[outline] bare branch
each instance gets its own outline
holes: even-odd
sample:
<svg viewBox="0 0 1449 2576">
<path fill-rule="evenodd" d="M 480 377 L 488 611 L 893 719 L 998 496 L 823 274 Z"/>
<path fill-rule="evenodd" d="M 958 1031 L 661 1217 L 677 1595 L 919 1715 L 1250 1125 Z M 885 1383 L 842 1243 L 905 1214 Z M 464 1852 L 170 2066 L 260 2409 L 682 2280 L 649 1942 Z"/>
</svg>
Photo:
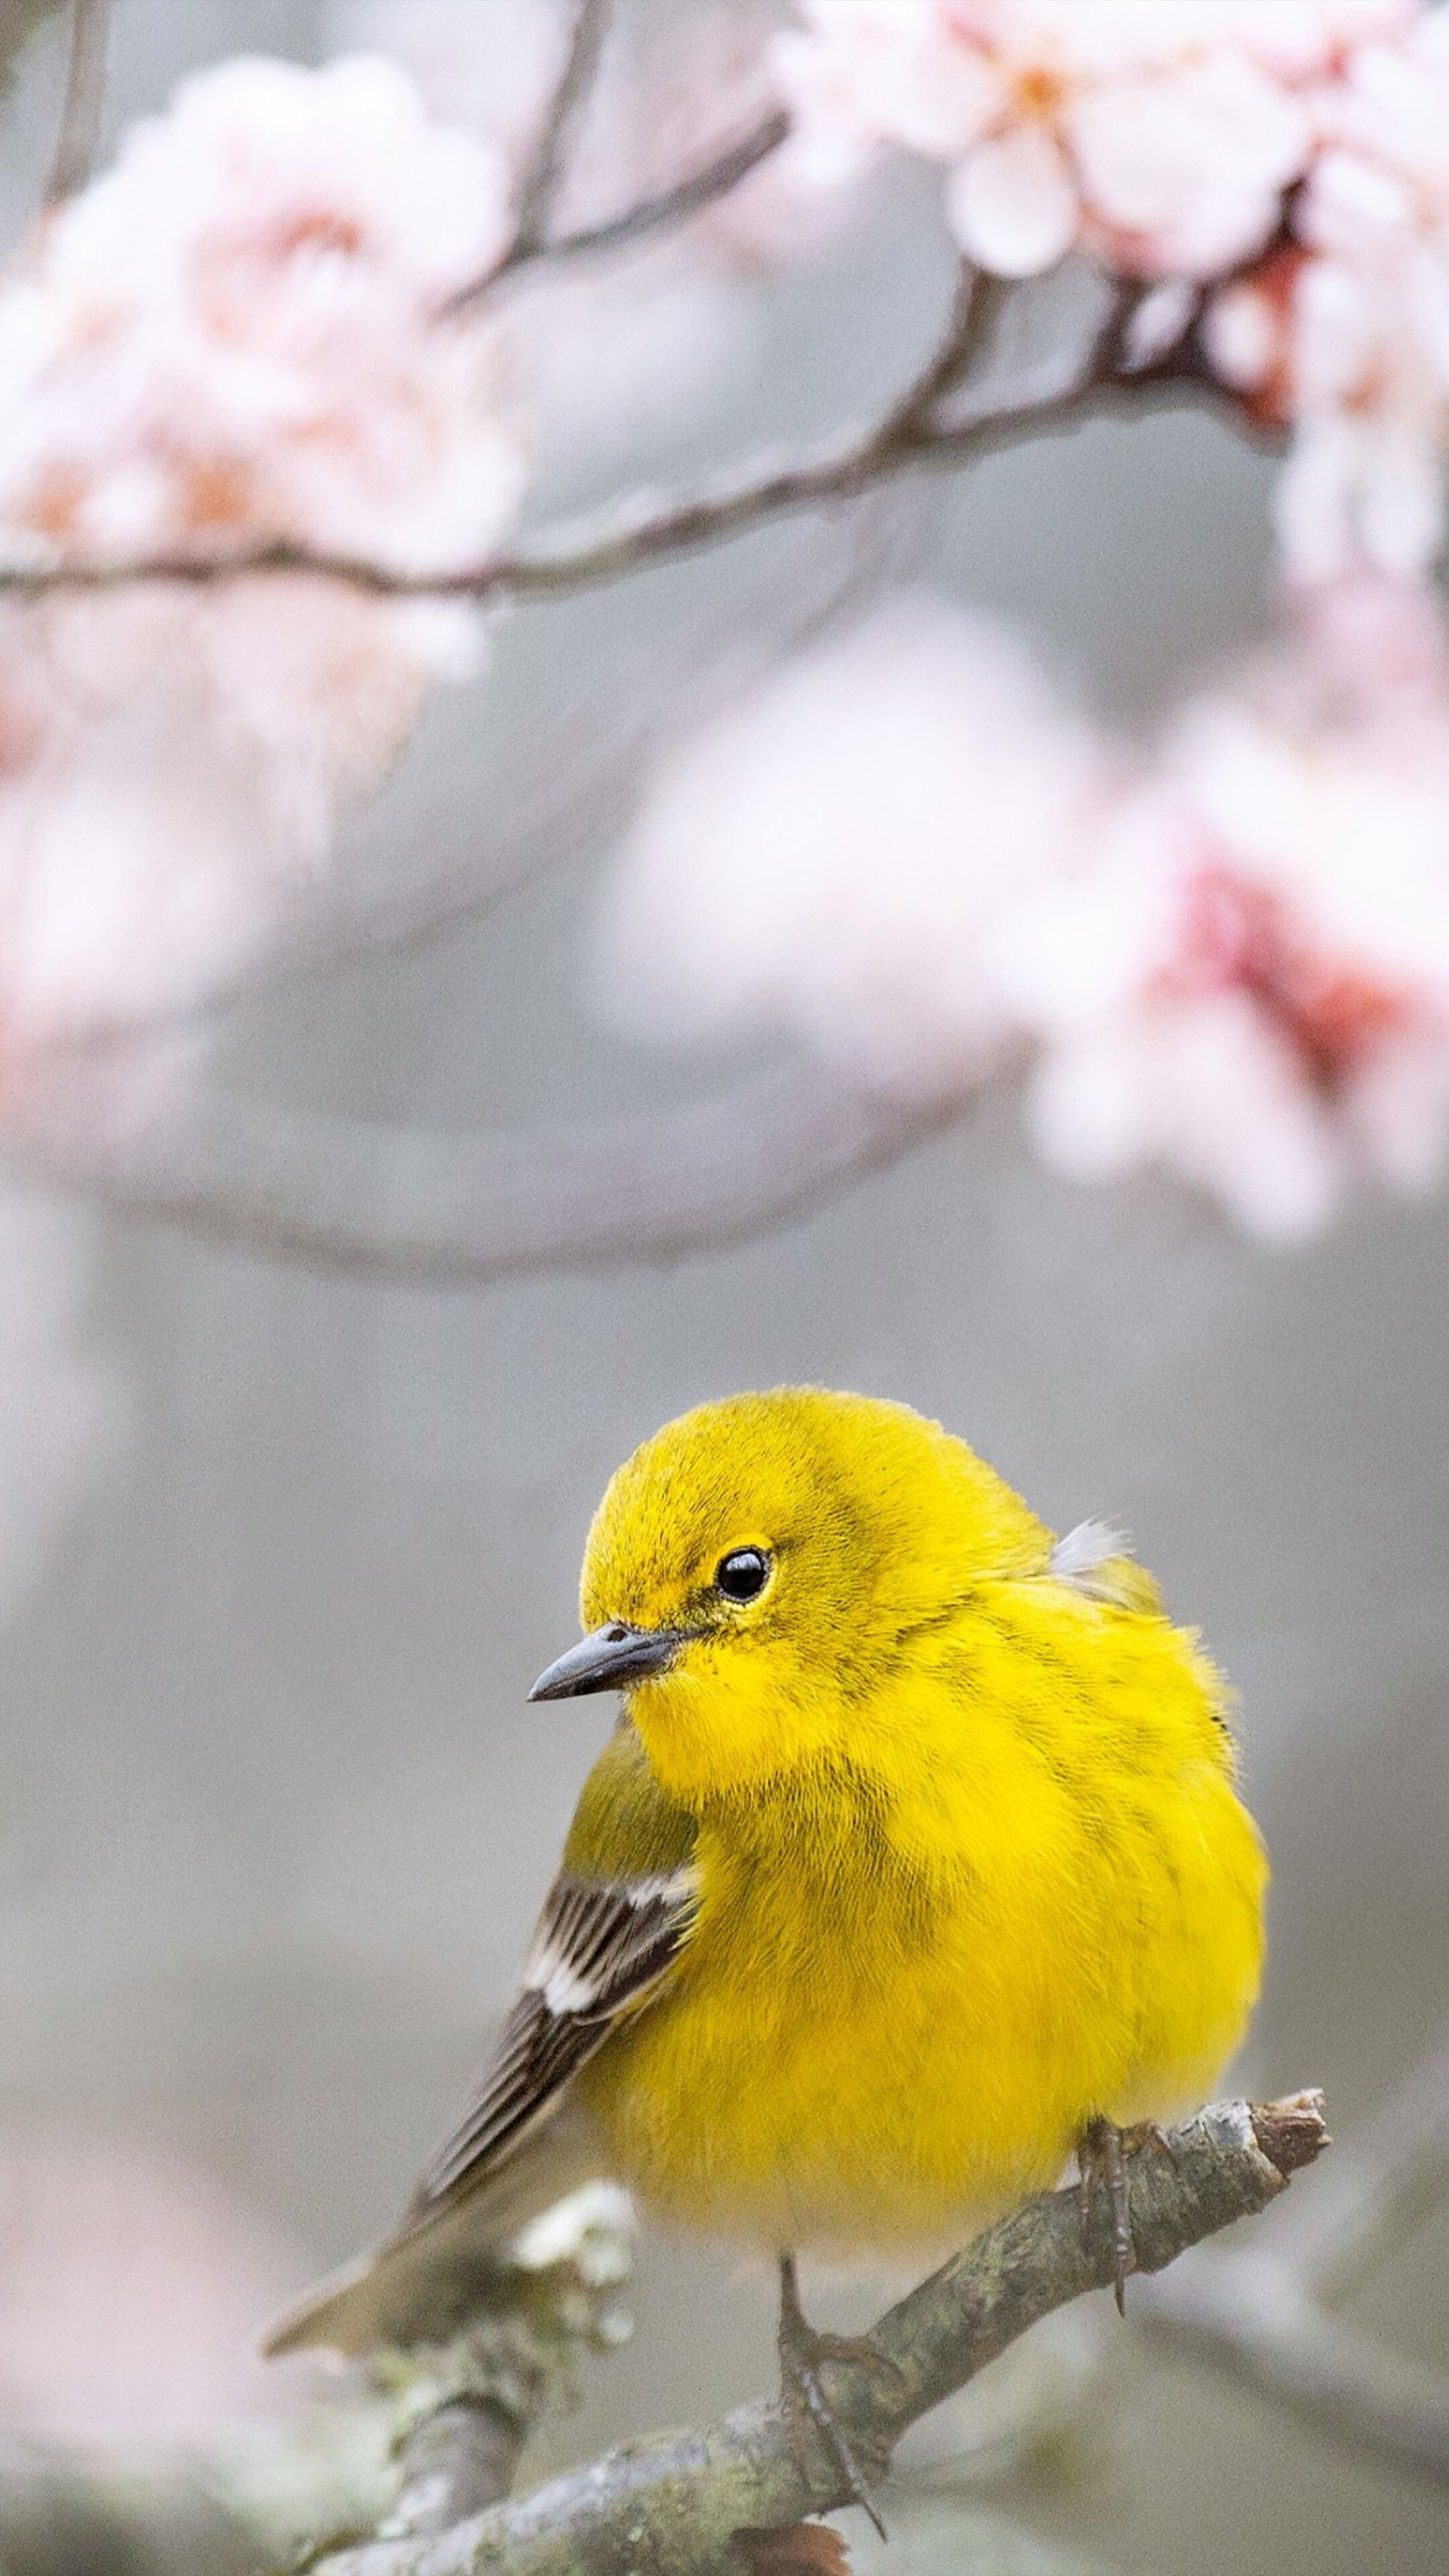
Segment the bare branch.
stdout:
<svg viewBox="0 0 1449 2576">
<path fill-rule="evenodd" d="M 72 0 L 71 37 L 65 94 L 60 129 L 44 193 L 44 206 L 50 210 L 84 187 L 90 175 L 98 143 L 104 107 L 110 7 L 109 0 Z"/>
<path fill-rule="evenodd" d="M 484 2397 L 459 2397 L 422 2418 L 409 2436 L 403 2451 L 401 2488 L 388 2528 L 410 2538 L 440 2533 L 508 2496 L 528 2430 L 528 2422 Z"/>
<path fill-rule="evenodd" d="M 643 2565 L 668 2566 L 674 2576 L 717 2576 L 735 2530 L 787 2524 L 844 2504 L 838 2463 L 828 2448 L 801 2464 L 777 2402 L 760 2400 L 703 2434 L 668 2435 L 631 2445 L 529 2497 L 465 2521 L 441 2538 L 380 2540 L 327 2559 L 328 2576 L 469 2576 L 486 2565 L 521 2576 L 622 2576 Z M 855 2456 L 880 2475 L 906 2426 L 963 2385 L 1042 2316 L 1114 2276 L 1110 2223 L 1104 2206 L 1084 2243 L 1074 2190 L 1039 2197 L 986 2233 L 878 2321 L 862 2359 L 826 2365 L 832 2406 Z M 1282 2191 L 1291 2162 L 1309 2162 L 1325 2138 L 1315 2097 L 1300 2097 L 1289 2131 L 1240 2102 L 1208 2109 L 1174 2135 L 1174 2167 L 1154 2157 L 1138 2158 L 1133 2179 L 1133 2227 L 1140 2269 L 1155 2272 L 1205 2236 L 1264 2207 Z M 1264 2151 L 1264 2137 L 1286 2156 L 1282 2168 Z"/>
<path fill-rule="evenodd" d="M 782 1222 L 819 1196 L 899 1156 L 958 1112 L 958 1098 L 906 1098 L 876 1093 L 814 1066 L 759 1079 L 657 1116 L 488 1136 L 457 1136 L 288 1113 L 271 1105 L 199 1093 L 179 1113 L 123 1138 L 101 1137 L 79 1122 L 13 1142 L 26 1161 L 63 1185 L 82 1187 L 115 1206 L 259 1252 L 344 1274 L 466 1285 L 551 1268 L 667 1259 L 749 1236 Z"/>
<path fill-rule="evenodd" d="M 553 209 L 565 176 L 568 151 L 591 96 L 608 29 L 612 0 L 576 0 L 574 19 L 562 69 L 540 125 L 519 185 L 512 242 L 494 274 L 539 255 L 545 247 Z M 463 302 L 476 290 L 464 290 Z"/>
<path fill-rule="evenodd" d="M 532 252 L 514 252 L 508 263 L 509 272 L 544 259 L 551 265 L 626 248 L 680 225 L 732 193 L 737 186 L 784 143 L 791 129 L 787 111 L 776 108 L 685 176 L 609 218 L 553 238 Z M 454 308 L 473 300 L 487 280 L 454 300 Z"/>
<path fill-rule="evenodd" d="M 1196 2259 L 1167 2280 L 1150 2284 L 1138 2304 L 1138 2320 L 1147 2330 L 1217 2367 L 1259 2395 L 1266 2396 L 1370 2458 L 1449 2486 L 1449 2377 L 1390 2350 L 1326 2311 L 1287 2264 L 1258 2254 Z"/>
<path fill-rule="evenodd" d="M 1116 325 L 1100 336 L 1083 368 L 1067 382 L 939 421 L 932 408 L 947 383 L 936 371 L 948 363 L 952 388 L 958 380 L 959 297 L 946 342 L 923 376 L 870 428 L 777 461 L 764 459 L 696 494 L 662 500 L 645 493 L 520 550 L 461 567 L 405 572 L 370 561 L 279 542 L 216 556 L 184 554 L 114 563 L 0 570 L 0 595 L 111 588 L 142 578 L 206 585 L 243 573 L 300 571 L 342 581 L 376 595 L 529 599 L 565 596 L 736 537 L 790 512 L 848 501 L 911 470 L 963 468 L 1007 446 L 1069 429 L 1105 407 L 1126 402 L 1132 409 L 1209 394 L 1189 367 L 1131 375 L 1122 359 Z M 967 334 L 966 356 L 974 355 L 974 335 Z"/>
</svg>

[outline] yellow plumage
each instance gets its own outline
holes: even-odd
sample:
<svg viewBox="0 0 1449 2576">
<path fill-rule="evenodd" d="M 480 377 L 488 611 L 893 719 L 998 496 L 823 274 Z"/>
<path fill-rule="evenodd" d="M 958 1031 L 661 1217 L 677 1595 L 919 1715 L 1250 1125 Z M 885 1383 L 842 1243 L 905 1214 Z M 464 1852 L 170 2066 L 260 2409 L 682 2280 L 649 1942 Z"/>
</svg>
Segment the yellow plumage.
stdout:
<svg viewBox="0 0 1449 2576">
<path fill-rule="evenodd" d="M 1096 1570 L 1093 1595 L 1050 1574 L 1051 1534 L 966 1446 L 901 1408 L 807 1389 L 732 1400 L 665 1428 L 615 1479 L 590 1536 L 583 1583 L 583 1620 L 668 1628 L 683 1616 L 728 1548 L 754 1543 L 775 1559 L 769 1593 L 630 1694 L 632 1729 L 613 1738 L 586 1789 L 565 1856 L 572 1867 L 662 1864 L 680 1845 L 668 1801 L 697 1820 L 698 1917 L 671 1984 L 591 2059 L 577 2081 L 619 2173 L 669 2217 L 783 2249 L 821 2242 L 906 2246 L 969 2226 L 1057 2176 L 1092 2115 L 1127 2124 L 1197 2104 L 1240 2038 L 1258 1988 L 1265 1865 L 1256 1830 L 1236 1797 L 1222 1683 L 1189 1634 L 1168 1624 L 1150 1582 L 1124 1560 Z"/>
<path fill-rule="evenodd" d="M 660 1431 L 614 1477 L 589 1536 L 581 1594 L 588 1639 L 542 1678 L 539 1694 L 622 1685 L 628 1710 L 586 1784 L 528 1972 L 479 2107 L 423 2188 L 402 2235 L 363 2277 L 294 2319 L 280 2343 L 395 2334 L 431 2295 L 417 2249 L 444 2217 L 497 2236 L 527 2203 L 530 2163 L 556 2189 L 564 2136 L 571 2170 L 610 2170 L 665 2219 L 770 2249 L 932 2246 L 1056 2179 L 1089 2122 L 1158 2119 L 1201 2100 L 1242 2034 L 1258 1988 L 1266 1864 L 1254 1825 L 1237 1797 L 1223 1685 L 1192 1634 L 1169 1623 L 1150 1579 L 1098 1532 L 1061 1544 L 967 1446 L 905 1408 L 857 1396 L 790 1388 L 704 1407 Z"/>
</svg>

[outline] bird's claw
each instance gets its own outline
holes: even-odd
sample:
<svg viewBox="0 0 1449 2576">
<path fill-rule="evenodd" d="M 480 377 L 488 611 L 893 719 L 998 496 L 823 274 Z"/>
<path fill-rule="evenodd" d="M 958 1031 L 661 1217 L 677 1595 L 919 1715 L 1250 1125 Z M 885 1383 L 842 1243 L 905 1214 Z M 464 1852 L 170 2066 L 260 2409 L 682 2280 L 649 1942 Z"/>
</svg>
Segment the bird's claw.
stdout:
<svg viewBox="0 0 1449 2576">
<path fill-rule="evenodd" d="M 888 2534 L 874 2497 L 819 2379 L 822 2363 L 841 2362 L 895 2369 L 867 2337 L 848 2337 L 819 2333 L 808 2324 L 801 2308 L 793 2258 L 783 2257 L 780 2264 L 781 2300 L 777 2342 L 787 2437 L 798 2468 L 807 2479 L 812 2471 L 809 2459 L 802 2456 L 812 2432 L 824 2443 L 834 2461 L 851 2501 L 864 2511 L 883 2542 Z"/>
<path fill-rule="evenodd" d="M 1176 2172 L 1179 2160 L 1171 2138 L 1156 2122 L 1142 2122 L 1122 2129 L 1103 2116 L 1089 2122 L 1078 2143 L 1078 2218 L 1083 2244 L 1089 2242 L 1098 2198 L 1105 2189 L 1109 2198 L 1112 2217 L 1114 2264 L 1114 2295 L 1119 2314 L 1125 2314 L 1125 2280 L 1137 2267 L 1131 2222 L 1129 2156 L 1145 2148 L 1166 2156 Z"/>
</svg>

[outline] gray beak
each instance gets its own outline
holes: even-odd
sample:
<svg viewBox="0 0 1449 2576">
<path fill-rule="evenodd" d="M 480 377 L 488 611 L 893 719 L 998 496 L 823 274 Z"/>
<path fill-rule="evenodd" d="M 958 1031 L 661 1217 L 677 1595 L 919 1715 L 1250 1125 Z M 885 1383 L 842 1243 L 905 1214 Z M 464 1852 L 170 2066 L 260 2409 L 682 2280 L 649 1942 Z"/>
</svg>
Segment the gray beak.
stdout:
<svg viewBox="0 0 1449 2576">
<path fill-rule="evenodd" d="M 686 1632 L 641 1630 L 613 1621 L 591 1632 L 547 1667 L 533 1685 L 528 1695 L 530 1702 L 560 1699 L 625 1688 L 637 1681 L 666 1670 L 687 1640 Z"/>
</svg>

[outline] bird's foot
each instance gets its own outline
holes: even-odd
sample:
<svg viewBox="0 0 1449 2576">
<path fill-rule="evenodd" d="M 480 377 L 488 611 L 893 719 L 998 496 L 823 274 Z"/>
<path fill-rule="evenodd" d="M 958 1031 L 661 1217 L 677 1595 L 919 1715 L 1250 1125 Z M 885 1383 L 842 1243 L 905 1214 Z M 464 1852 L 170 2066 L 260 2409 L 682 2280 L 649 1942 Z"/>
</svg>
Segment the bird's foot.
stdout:
<svg viewBox="0 0 1449 2576">
<path fill-rule="evenodd" d="M 880 2369 L 883 2359 L 869 2337 L 846 2337 L 819 2333 L 809 2325 L 801 2309 L 794 2257 L 780 2258 L 780 2310 L 777 2340 L 786 2428 L 792 2454 L 803 2476 L 811 2475 L 811 2463 L 806 2454 L 812 2435 L 821 2439 L 834 2461 L 851 2500 L 866 2513 L 881 2540 L 886 2540 L 886 2529 L 871 2490 L 820 2382 L 820 2365 L 838 2360 Z"/>
<path fill-rule="evenodd" d="M 1114 2294 L 1119 2314 L 1125 2313 L 1125 2280 L 1137 2266 L 1131 2224 L 1130 2185 L 1127 2158 L 1144 2149 L 1166 2155 L 1177 2169 L 1177 2155 L 1168 2134 L 1156 2122 L 1142 2122 L 1123 2128 L 1100 2116 L 1087 2124 L 1078 2143 L 1078 2214 L 1083 2243 L 1089 2240 L 1098 2199 L 1104 2191 L 1109 2199 L 1112 2217 L 1114 2261 Z"/>
</svg>

